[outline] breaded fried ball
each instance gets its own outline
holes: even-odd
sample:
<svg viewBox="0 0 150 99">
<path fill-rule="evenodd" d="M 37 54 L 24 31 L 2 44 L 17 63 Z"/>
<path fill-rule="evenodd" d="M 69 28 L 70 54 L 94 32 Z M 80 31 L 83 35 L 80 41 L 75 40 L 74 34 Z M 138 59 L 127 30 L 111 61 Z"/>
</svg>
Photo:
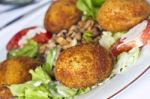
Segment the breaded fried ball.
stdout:
<svg viewBox="0 0 150 99">
<path fill-rule="evenodd" d="M 105 2 L 99 10 L 98 12 L 97 19 L 98 22 L 102 28 L 108 31 L 117 32 L 123 31 L 127 31 L 128 30 L 142 21 L 147 18 L 150 14 L 150 4 L 145 0 L 106 0 Z"/>
<path fill-rule="evenodd" d="M 60 54 L 56 62 L 56 66 L 55 67 L 54 72 L 56 79 L 66 86 L 72 88 L 79 88 L 88 87 L 93 85 L 105 79 L 111 74 L 112 68 L 112 58 L 110 54 L 102 47 L 98 44 L 94 44 L 90 43 L 88 44 L 84 44 L 73 47 L 70 48 L 65 50 L 61 53 Z"/>
<path fill-rule="evenodd" d="M 1 85 L 0 86 L 0 99 L 12 99 L 13 96 L 8 87 Z"/>
<path fill-rule="evenodd" d="M 46 29 L 50 32 L 55 33 L 56 33 L 62 30 L 63 29 L 69 29 L 69 27 L 70 27 L 74 24 L 76 24 L 81 17 L 81 13 L 76 7 L 75 0 L 57 0 L 59 1 L 54 1 L 50 7 L 49 8 L 45 16 L 44 24 Z"/>
<path fill-rule="evenodd" d="M 19 58 L 14 58 L 8 59 L 1 63 L 0 66 L 0 76 L 1 74 L 0 81 L 0 85 L 5 85 L 18 84 L 23 83 L 29 80 L 31 80 L 31 75 L 29 74 L 29 70 L 31 69 L 35 69 L 40 63 L 34 59 L 27 57 L 17 57 Z"/>
</svg>

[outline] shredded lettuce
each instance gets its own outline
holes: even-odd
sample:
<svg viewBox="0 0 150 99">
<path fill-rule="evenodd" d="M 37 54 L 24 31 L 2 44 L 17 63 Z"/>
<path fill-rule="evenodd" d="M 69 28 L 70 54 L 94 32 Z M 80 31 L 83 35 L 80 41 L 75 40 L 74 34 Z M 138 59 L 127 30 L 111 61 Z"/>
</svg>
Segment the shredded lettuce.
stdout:
<svg viewBox="0 0 150 99">
<path fill-rule="evenodd" d="M 138 48 L 134 48 L 132 49 L 128 52 L 124 52 L 120 54 L 117 58 L 117 64 L 116 62 L 115 67 L 113 71 L 113 72 L 118 73 L 119 73 L 126 70 L 128 66 L 130 66 L 135 63 L 138 59 L 140 54 L 140 49 Z"/>
<path fill-rule="evenodd" d="M 108 32 L 104 31 L 100 40 L 99 41 L 100 45 L 107 49 L 108 49 L 120 38 L 126 33 L 122 32 L 118 32 L 116 33 Z"/>
<path fill-rule="evenodd" d="M 15 49 L 9 52 L 8 53 L 8 58 L 14 57 L 25 56 L 34 57 L 38 54 L 38 50 L 39 46 L 38 43 L 33 40 L 29 40 L 26 45 L 22 48 L 18 49 Z"/>
<path fill-rule="evenodd" d="M 97 12 L 100 7 L 104 2 L 106 0 L 77 0 L 76 7 L 77 5 L 77 8 L 83 12 L 85 16 L 90 17 L 92 17 L 95 21 L 96 19 Z"/>
</svg>

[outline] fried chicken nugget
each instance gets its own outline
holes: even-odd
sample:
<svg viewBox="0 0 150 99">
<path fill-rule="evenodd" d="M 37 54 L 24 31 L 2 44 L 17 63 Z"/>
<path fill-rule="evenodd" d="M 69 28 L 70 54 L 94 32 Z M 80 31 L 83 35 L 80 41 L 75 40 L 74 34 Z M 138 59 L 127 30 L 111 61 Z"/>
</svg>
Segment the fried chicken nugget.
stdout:
<svg viewBox="0 0 150 99">
<path fill-rule="evenodd" d="M 81 12 L 77 9 L 75 4 L 75 0 L 57 0 L 59 1 L 54 1 L 50 7 L 49 8 L 45 16 L 44 24 L 46 29 L 50 32 L 55 33 L 56 33 L 62 30 L 63 29 L 69 29 L 69 27 L 78 22 L 79 19 L 80 21 L 81 16 Z"/>
<path fill-rule="evenodd" d="M 31 69 L 35 69 L 39 64 L 40 66 L 40 62 L 36 61 L 37 60 L 27 57 L 17 57 L 19 58 L 14 58 L 8 59 L 1 63 L 0 66 L 0 85 L 5 85 L 18 84 L 23 83 L 31 79 L 31 75 L 29 74 L 29 70 Z"/>
<path fill-rule="evenodd" d="M 150 4 L 145 0 L 106 0 L 105 2 L 99 10 L 98 12 L 97 19 L 98 22 L 103 29 L 114 32 L 126 31 L 128 30 L 142 21 L 147 18 L 150 14 Z"/>
<path fill-rule="evenodd" d="M 0 86 L 0 99 L 12 99 L 13 96 L 8 87 L 1 85 Z"/>
<path fill-rule="evenodd" d="M 65 50 L 60 54 L 56 62 L 56 65 L 54 71 L 55 76 L 57 80 L 68 87 L 73 88 L 79 88 L 88 87 L 93 85 L 107 78 L 111 73 L 113 67 L 112 66 L 112 58 L 110 54 L 102 47 L 98 44 L 94 44 L 90 43 L 89 44 L 85 44 L 76 46 Z"/>
</svg>

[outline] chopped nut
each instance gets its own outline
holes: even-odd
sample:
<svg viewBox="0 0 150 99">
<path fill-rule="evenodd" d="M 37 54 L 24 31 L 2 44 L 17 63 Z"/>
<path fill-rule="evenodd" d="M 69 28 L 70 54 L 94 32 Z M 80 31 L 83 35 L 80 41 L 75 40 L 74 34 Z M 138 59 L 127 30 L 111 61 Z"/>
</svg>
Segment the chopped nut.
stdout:
<svg viewBox="0 0 150 99">
<path fill-rule="evenodd" d="M 62 37 L 58 37 L 57 39 L 56 37 L 56 42 L 60 44 L 61 46 L 66 45 L 69 43 L 69 42 Z"/>
<path fill-rule="evenodd" d="M 39 53 L 44 54 L 48 47 L 48 44 L 43 44 L 45 45 L 41 45 L 39 49 Z"/>
<path fill-rule="evenodd" d="M 70 41 L 71 43 L 72 39 L 71 37 L 67 37 L 66 39 L 69 43 Z"/>
<path fill-rule="evenodd" d="M 90 20 L 82 20 L 76 25 L 71 26 L 69 30 L 63 30 L 56 34 L 53 34 L 53 36 L 51 40 L 50 39 L 47 45 L 42 45 L 40 49 L 41 52 L 46 53 L 46 51 L 50 51 L 48 50 L 52 48 L 58 48 L 56 47 L 60 46 L 60 49 L 63 50 L 69 48 L 78 44 L 85 43 L 86 43 L 82 36 L 83 36 L 84 31 L 85 32 L 89 32 L 93 34 L 91 36 L 92 41 L 97 42 L 98 42 L 99 38 L 100 38 L 101 30 L 102 30 L 98 24 L 93 21 L 94 20 L 88 19 Z"/>
<path fill-rule="evenodd" d="M 79 41 L 80 39 L 81 41 L 82 36 L 81 38 L 81 33 L 76 33 L 75 38 L 76 39 Z"/>
<path fill-rule="evenodd" d="M 94 21 L 93 20 L 89 20 L 85 23 L 84 30 L 88 31 L 92 31 L 90 30 L 92 29 L 94 25 Z"/>
<path fill-rule="evenodd" d="M 83 20 L 78 23 L 78 24 L 80 28 L 83 28 L 85 24 L 85 20 L 84 22 Z"/>
<path fill-rule="evenodd" d="M 63 30 L 61 31 L 56 35 L 58 36 L 62 36 L 63 38 L 66 33 L 67 35 L 67 30 Z"/>
<path fill-rule="evenodd" d="M 74 39 L 68 44 L 63 46 L 63 49 L 65 49 L 69 48 L 73 46 L 76 46 L 77 45 L 77 41 L 78 40 Z"/>
<path fill-rule="evenodd" d="M 56 46 L 55 42 L 52 38 L 51 40 L 49 40 L 47 44 L 44 44 L 40 46 L 39 51 L 39 52 L 44 54 L 47 50 L 57 47 Z"/>
<path fill-rule="evenodd" d="M 94 42 L 99 42 L 100 38 L 100 36 L 96 36 L 98 37 L 94 38 Z"/>
<path fill-rule="evenodd" d="M 48 48 L 51 49 L 56 47 L 56 46 L 55 42 L 52 42 L 48 44 Z"/>
<path fill-rule="evenodd" d="M 101 33 L 98 29 L 94 27 L 92 30 L 92 32 L 91 32 L 93 37 L 96 37 L 100 35 Z"/>
<path fill-rule="evenodd" d="M 73 32 L 70 37 L 73 38 L 74 38 L 76 34 L 77 33 Z"/>
<path fill-rule="evenodd" d="M 67 36 L 70 36 L 75 33 L 80 32 L 80 30 L 78 26 L 72 26 L 69 30 L 67 34 Z"/>
</svg>

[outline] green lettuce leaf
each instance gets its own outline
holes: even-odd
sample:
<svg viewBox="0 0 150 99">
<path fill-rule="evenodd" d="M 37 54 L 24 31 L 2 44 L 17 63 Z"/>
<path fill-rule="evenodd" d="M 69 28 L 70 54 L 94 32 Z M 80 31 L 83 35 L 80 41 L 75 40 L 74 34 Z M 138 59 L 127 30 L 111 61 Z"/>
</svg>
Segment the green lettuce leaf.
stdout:
<svg viewBox="0 0 150 99">
<path fill-rule="evenodd" d="M 84 32 L 83 35 L 83 39 L 87 42 L 93 41 L 92 40 L 92 33 L 90 32 Z"/>
<path fill-rule="evenodd" d="M 41 66 L 38 67 L 34 70 L 30 70 L 29 72 L 32 76 L 32 81 L 39 81 L 44 84 L 48 84 L 51 80 L 48 74 L 43 70 Z"/>
<path fill-rule="evenodd" d="M 50 93 L 47 88 L 41 85 L 41 86 L 36 87 L 32 86 L 31 88 L 27 88 L 25 91 L 25 99 L 49 99 Z"/>
<path fill-rule="evenodd" d="M 104 0 L 92 0 L 93 5 L 98 7 L 102 6 L 102 4 L 106 1 Z"/>
<path fill-rule="evenodd" d="M 23 84 L 18 84 L 9 86 L 9 87 L 11 91 L 14 96 L 21 97 L 21 98 L 25 97 L 25 99 L 50 99 L 48 98 L 50 95 L 50 93 L 48 89 L 48 85 L 51 81 L 51 80 L 48 74 L 39 66 L 40 67 L 38 67 L 34 70 L 30 70 L 29 72 L 31 73 L 32 77 L 32 81 L 29 81 Z"/>
<path fill-rule="evenodd" d="M 83 12 L 85 16 L 90 17 L 92 17 L 95 21 L 96 19 L 97 12 L 100 7 L 104 2 L 104 0 L 77 0 L 76 4 L 77 8 Z"/>
<path fill-rule="evenodd" d="M 57 49 L 50 49 L 49 53 L 47 55 L 45 65 L 44 63 L 42 67 L 48 74 L 52 72 L 53 64 L 56 57 L 57 51 Z"/>
<path fill-rule="evenodd" d="M 36 84 L 39 82 L 30 81 L 29 82 L 22 84 L 12 85 L 9 87 L 13 95 L 17 97 L 18 99 L 22 98 L 20 99 L 49 99 L 50 93 L 48 89 L 43 85 L 41 84 L 42 85 L 38 84 L 40 85 Z"/>
<path fill-rule="evenodd" d="M 50 82 L 49 89 L 51 93 L 52 93 L 53 97 L 74 97 L 76 94 L 78 89 L 69 88 L 64 86 L 57 82 L 52 82 L 51 84 Z"/>
<path fill-rule="evenodd" d="M 23 48 L 11 50 L 12 51 L 8 52 L 8 58 L 14 57 L 25 56 L 33 57 L 37 56 L 38 52 L 39 45 L 38 44 L 38 43 L 33 40 L 29 40 L 28 42 Z"/>
</svg>

